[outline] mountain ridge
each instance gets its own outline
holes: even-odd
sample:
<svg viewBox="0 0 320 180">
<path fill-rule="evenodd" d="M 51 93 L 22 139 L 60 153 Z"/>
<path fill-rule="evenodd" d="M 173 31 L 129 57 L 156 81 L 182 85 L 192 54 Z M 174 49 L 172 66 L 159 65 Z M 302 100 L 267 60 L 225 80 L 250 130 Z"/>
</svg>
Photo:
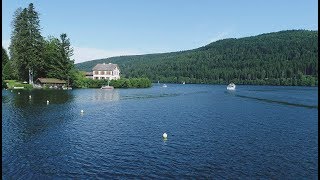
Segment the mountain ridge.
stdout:
<svg viewBox="0 0 320 180">
<path fill-rule="evenodd" d="M 119 56 L 93 60 L 80 63 L 74 65 L 80 70 L 87 71 L 91 71 L 92 67 L 98 63 L 115 63 L 119 65 L 123 76 L 128 77 L 147 77 L 155 82 L 157 81 L 178 83 L 184 81 L 187 83 L 227 83 L 231 81 L 240 84 L 259 84 L 282 85 L 318 85 L 318 31 L 310 30 L 285 30 L 282 31 L 266 33 L 254 36 L 238 38 L 229 38 L 213 42 L 198 48 L 183 51 L 137 55 Z"/>
</svg>

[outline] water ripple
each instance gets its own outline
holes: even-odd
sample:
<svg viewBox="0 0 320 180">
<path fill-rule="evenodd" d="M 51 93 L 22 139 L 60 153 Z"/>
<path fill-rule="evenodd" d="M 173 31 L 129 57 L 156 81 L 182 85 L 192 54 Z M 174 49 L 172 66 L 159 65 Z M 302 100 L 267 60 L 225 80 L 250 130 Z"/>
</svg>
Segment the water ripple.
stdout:
<svg viewBox="0 0 320 180">
<path fill-rule="evenodd" d="M 226 92 L 225 86 L 205 85 L 178 85 L 168 84 L 168 88 L 154 87 L 147 89 L 125 89 L 110 91 L 103 91 L 96 89 L 81 89 L 69 91 L 25 91 L 18 95 L 17 91 L 11 92 L 3 92 L 2 137 L 3 144 L 2 149 L 2 178 L 7 179 L 49 179 L 53 178 L 64 179 L 144 179 L 254 179 L 318 179 L 318 113 L 315 96 L 316 91 L 305 91 L 298 87 L 296 91 L 291 90 L 285 95 L 285 88 L 269 87 L 237 86 L 237 92 Z M 167 140 L 162 139 L 163 131 L 169 135 Z M 50 100 L 49 106 L 45 103 L 46 98 Z M 300 109 L 305 105 L 312 107 Z M 85 113 L 79 113 L 82 108 Z M 32 94 L 32 99 L 27 98 Z"/>
</svg>

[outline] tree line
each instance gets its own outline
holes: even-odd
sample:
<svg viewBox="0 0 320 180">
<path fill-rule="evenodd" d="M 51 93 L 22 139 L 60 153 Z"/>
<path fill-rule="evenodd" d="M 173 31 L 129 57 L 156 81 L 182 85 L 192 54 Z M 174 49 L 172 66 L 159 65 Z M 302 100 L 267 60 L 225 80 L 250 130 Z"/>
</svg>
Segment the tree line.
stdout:
<svg viewBox="0 0 320 180">
<path fill-rule="evenodd" d="M 160 81 L 164 82 L 179 83 L 183 82 L 190 83 L 201 83 L 224 84 L 232 82 L 239 84 L 278 85 L 287 85 L 318 86 L 318 31 L 298 30 L 283 31 L 236 39 L 232 38 L 217 41 L 196 49 L 184 51 L 167 53 L 113 57 L 105 59 L 94 60 L 76 64 L 75 67 L 81 70 L 88 71 L 97 63 L 110 62 L 118 64 L 121 70 L 123 76 L 130 78 L 133 77 L 148 77 L 154 82 Z"/>
<path fill-rule="evenodd" d="M 151 87 L 152 83 L 148 78 L 121 78 L 117 80 L 113 80 L 109 81 L 109 85 L 114 87 L 115 88 L 146 88 Z M 79 71 L 78 72 L 73 74 L 76 77 L 71 77 L 74 79 L 73 86 L 77 88 L 100 88 L 103 86 L 108 84 L 108 80 L 104 79 L 96 80 L 97 79 L 86 78 L 85 76 L 85 72 Z"/>
</svg>

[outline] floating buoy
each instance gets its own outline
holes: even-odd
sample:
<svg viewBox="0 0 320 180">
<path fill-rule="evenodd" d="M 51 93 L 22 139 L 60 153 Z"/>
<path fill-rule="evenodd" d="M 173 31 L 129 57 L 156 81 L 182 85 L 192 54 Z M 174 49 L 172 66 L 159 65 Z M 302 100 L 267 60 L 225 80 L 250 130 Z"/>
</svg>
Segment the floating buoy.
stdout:
<svg viewBox="0 0 320 180">
<path fill-rule="evenodd" d="M 167 139 L 167 133 L 163 133 L 163 139 Z"/>
<path fill-rule="evenodd" d="M 81 110 L 81 113 L 84 113 L 84 110 Z"/>
<path fill-rule="evenodd" d="M 29 99 L 31 99 L 31 95 L 29 95 Z"/>
<path fill-rule="evenodd" d="M 20 92 L 17 93 L 20 94 Z"/>
<path fill-rule="evenodd" d="M 47 100 L 47 104 L 49 104 L 49 100 Z"/>
</svg>

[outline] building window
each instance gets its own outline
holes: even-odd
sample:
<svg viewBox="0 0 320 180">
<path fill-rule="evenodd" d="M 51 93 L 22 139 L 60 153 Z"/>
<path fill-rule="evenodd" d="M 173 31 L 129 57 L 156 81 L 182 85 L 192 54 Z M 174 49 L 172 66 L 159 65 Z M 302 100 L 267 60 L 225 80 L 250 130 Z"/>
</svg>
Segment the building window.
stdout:
<svg viewBox="0 0 320 180">
<path fill-rule="evenodd" d="M 100 73 L 98 71 L 94 71 L 94 74 L 98 75 Z"/>
<path fill-rule="evenodd" d="M 104 77 L 101 77 L 101 79 L 104 79 Z"/>
<path fill-rule="evenodd" d="M 103 71 L 102 70 L 100 74 L 103 75 L 106 73 Z"/>
<path fill-rule="evenodd" d="M 96 79 L 98 79 L 98 77 L 93 78 Z"/>
</svg>

